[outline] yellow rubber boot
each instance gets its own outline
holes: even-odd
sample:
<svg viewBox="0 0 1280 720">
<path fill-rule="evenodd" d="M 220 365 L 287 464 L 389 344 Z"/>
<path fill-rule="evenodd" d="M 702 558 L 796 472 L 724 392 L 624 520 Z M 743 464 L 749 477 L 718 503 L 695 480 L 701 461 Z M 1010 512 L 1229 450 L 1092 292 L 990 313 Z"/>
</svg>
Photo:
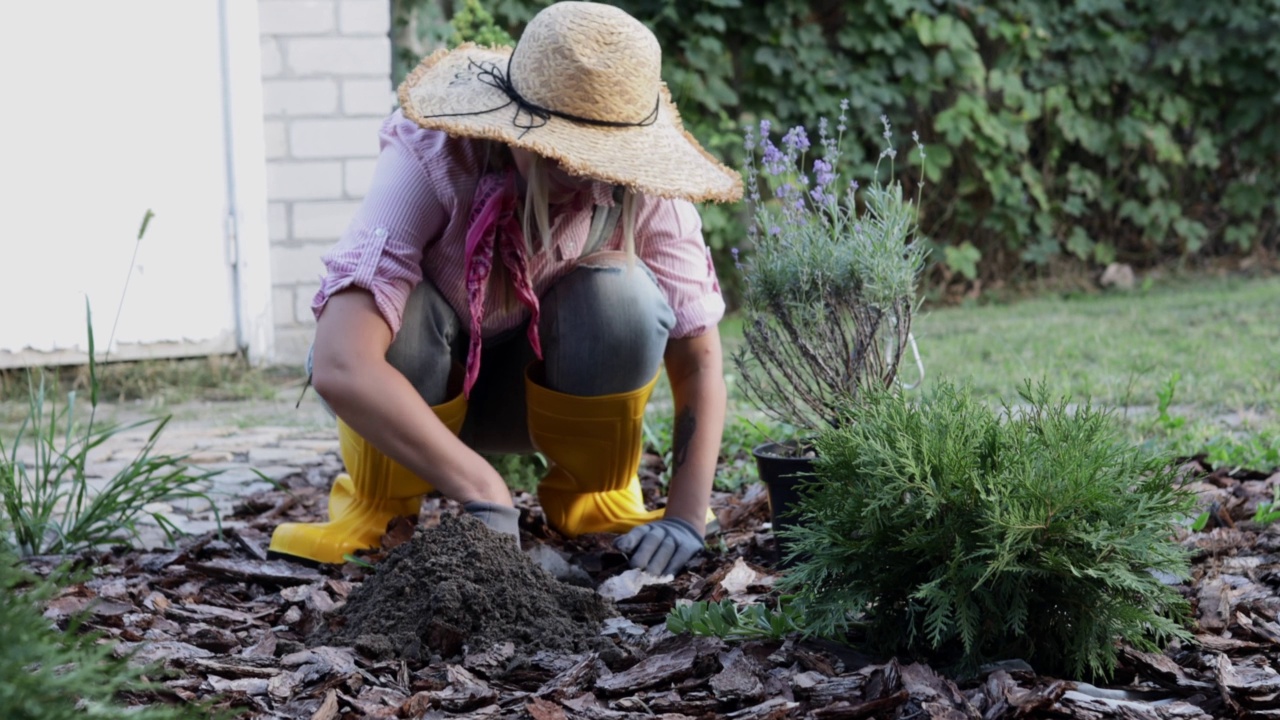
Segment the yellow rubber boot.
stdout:
<svg viewBox="0 0 1280 720">
<path fill-rule="evenodd" d="M 529 433 L 534 445 L 550 462 L 551 468 L 538 486 L 538 497 L 550 525 L 569 537 L 590 533 L 622 533 L 662 517 L 663 510 L 646 511 L 637 474 L 641 457 L 644 408 L 658 378 L 637 390 L 611 395 L 589 397 L 568 395 L 545 388 L 526 375 L 526 395 Z"/>
<path fill-rule="evenodd" d="M 329 521 L 324 523 L 289 523 L 278 526 L 272 535 L 271 552 L 323 563 L 342 563 L 344 556 L 357 550 L 377 547 L 391 519 L 398 516 L 418 516 L 423 495 L 433 490 L 430 485 L 374 447 L 339 419 L 338 425 L 341 454 L 347 471 L 336 478 L 330 491 L 329 506 Z M 455 435 L 460 431 L 468 405 L 460 393 L 455 399 L 431 408 Z"/>
</svg>

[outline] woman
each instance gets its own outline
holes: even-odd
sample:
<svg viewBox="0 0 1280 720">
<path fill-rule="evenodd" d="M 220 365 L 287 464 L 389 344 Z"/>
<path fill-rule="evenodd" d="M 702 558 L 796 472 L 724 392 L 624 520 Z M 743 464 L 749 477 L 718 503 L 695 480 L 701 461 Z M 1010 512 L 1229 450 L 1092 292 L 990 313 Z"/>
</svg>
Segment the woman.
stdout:
<svg viewBox="0 0 1280 720">
<path fill-rule="evenodd" d="M 345 473 L 332 486 L 328 523 L 281 525 L 272 536 L 272 551 L 322 562 L 341 562 L 344 553 L 375 546 L 392 516 L 418 514 L 422 495 L 434 488 L 493 528 L 518 538 L 518 515 L 505 482 L 477 452 L 542 452 L 552 465 L 537 492 L 550 525 L 570 536 L 591 532 L 621 533 L 615 544 L 638 566 L 658 575 L 677 572 L 701 547 L 726 407 L 718 326 L 724 307 L 692 201 L 735 201 L 742 195 L 739 175 L 716 161 L 685 133 L 660 75 L 660 47 L 648 28 L 616 7 L 560 1 L 532 18 L 515 50 L 465 46 L 429 56 L 400 86 L 400 109 L 382 125 L 380 157 L 371 190 L 341 242 L 324 257 L 328 273 L 313 303 L 317 323 L 311 382 L 337 416 Z M 675 399 L 672 481 L 665 510 L 645 510 L 637 478 L 644 407 L 664 361 Z"/>
</svg>

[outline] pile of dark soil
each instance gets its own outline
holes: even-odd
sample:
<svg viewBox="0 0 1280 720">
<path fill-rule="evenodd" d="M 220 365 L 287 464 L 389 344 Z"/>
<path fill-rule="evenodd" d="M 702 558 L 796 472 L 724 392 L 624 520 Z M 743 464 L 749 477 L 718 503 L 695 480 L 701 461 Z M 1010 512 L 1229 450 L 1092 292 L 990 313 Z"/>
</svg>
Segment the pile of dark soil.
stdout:
<svg viewBox="0 0 1280 720">
<path fill-rule="evenodd" d="M 367 656 L 418 658 L 436 654 L 445 659 L 463 652 L 482 652 L 499 643 L 512 642 L 518 654 L 543 650 L 583 652 L 599 644 L 602 620 L 617 614 L 609 602 L 593 591 L 561 582 L 533 563 L 510 539 L 493 532 L 473 517 L 445 515 L 437 527 L 418 531 L 411 540 L 393 549 L 378 565 L 375 573 L 350 595 L 346 604 L 335 612 L 328 626 L 317 628 L 307 644 L 354 646 Z"/>
</svg>

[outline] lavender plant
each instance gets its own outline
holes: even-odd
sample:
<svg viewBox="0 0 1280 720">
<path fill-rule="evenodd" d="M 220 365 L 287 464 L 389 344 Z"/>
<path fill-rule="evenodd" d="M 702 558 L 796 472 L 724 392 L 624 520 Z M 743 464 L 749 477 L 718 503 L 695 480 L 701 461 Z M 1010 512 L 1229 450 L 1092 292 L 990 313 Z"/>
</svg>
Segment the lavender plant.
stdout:
<svg viewBox="0 0 1280 720">
<path fill-rule="evenodd" d="M 827 117 L 818 121 L 818 156 L 810 161 L 811 142 L 804 126 L 792 127 L 775 146 L 769 120 L 761 120 L 757 135 L 749 128 L 746 134 L 748 199 L 752 214 L 750 259 L 735 258 L 744 276 L 744 346 L 733 356 L 749 400 L 772 418 L 802 429 L 838 426 L 845 411 L 868 387 L 885 388 L 893 384 L 911 339 L 911 321 L 918 304 L 916 290 L 926 251 L 917 240 L 917 204 L 905 197 L 900 181 L 880 182 L 881 164 L 887 161 L 890 179 L 896 157 L 891 124 L 882 116 L 884 147 L 867 187 L 841 177 L 841 141 L 847 126 L 848 100 L 844 100 L 833 135 Z M 922 163 L 925 151 L 914 133 Z"/>
</svg>

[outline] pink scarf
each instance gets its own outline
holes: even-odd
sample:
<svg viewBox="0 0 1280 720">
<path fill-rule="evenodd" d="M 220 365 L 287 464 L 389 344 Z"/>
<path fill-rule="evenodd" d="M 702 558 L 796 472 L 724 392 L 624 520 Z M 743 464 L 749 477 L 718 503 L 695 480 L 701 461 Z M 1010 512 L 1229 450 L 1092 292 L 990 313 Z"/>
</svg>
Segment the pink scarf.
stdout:
<svg viewBox="0 0 1280 720">
<path fill-rule="evenodd" d="M 470 337 L 463 391 L 467 398 L 478 376 L 482 349 L 482 329 L 488 279 L 493 266 L 495 249 L 506 268 L 518 300 L 532 312 L 526 335 L 537 358 L 542 359 L 539 331 L 539 303 L 530 281 L 522 229 L 516 214 L 518 195 L 515 169 L 502 173 L 485 174 L 480 180 L 474 196 L 465 250 L 466 284 L 471 318 Z"/>
</svg>

